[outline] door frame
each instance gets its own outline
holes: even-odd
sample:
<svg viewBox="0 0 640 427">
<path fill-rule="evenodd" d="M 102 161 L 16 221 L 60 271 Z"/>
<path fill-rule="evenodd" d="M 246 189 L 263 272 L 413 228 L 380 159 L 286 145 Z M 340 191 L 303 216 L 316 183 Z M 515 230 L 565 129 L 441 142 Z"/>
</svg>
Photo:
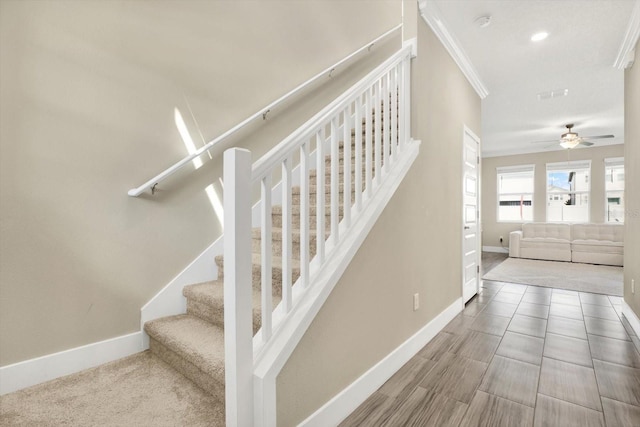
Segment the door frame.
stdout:
<svg viewBox="0 0 640 427">
<path fill-rule="evenodd" d="M 459 256 L 461 263 L 461 296 L 463 309 L 466 302 L 464 298 L 465 273 L 464 258 L 464 243 L 465 239 L 464 235 L 465 213 L 464 201 L 465 183 L 464 177 L 465 173 L 465 139 L 467 136 L 474 140 L 478 146 L 477 157 L 478 155 L 477 170 L 477 184 L 476 195 L 477 199 L 476 208 L 477 234 L 477 238 L 476 249 L 477 257 L 476 261 L 478 268 L 476 275 L 476 295 L 480 288 L 480 273 L 482 269 L 481 264 L 482 233 L 481 200 L 481 183 L 482 163 L 480 155 L 481 151 L 481 139 L 465 124 L 463 125 L 462 142 L 461 171 L 461 215 L 461 250 Z"/>
</svg>

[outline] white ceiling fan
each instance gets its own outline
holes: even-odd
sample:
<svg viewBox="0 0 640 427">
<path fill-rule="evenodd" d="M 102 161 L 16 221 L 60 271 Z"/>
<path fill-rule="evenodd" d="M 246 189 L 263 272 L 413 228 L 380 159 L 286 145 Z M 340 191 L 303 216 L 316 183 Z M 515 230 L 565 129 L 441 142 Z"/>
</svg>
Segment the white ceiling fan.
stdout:
<svg viewBox="0 0 640 427">
<path fill-rule="evenodd" d="M 578 133 L 571 131 L 575 124 L 566 124 L 567 132 L 563 133 L 560 138 L 559 141 L 555 140 L 539 141 L 531 142 L 534 143 L 547 143 L 552 142 L 559 143 L 563 148 L 570 149 L 576 148 L 577 146 L 581 146 L 588 147 L 594 145 L 594 143 L 586 140 L 593 139 L 601 139 L 614 138 L 614 135 L 600 135 L 584 137 L 580 137 Z M 547 146 L 550 147 L 556 145 L 554 144 Z"/>
</svg>

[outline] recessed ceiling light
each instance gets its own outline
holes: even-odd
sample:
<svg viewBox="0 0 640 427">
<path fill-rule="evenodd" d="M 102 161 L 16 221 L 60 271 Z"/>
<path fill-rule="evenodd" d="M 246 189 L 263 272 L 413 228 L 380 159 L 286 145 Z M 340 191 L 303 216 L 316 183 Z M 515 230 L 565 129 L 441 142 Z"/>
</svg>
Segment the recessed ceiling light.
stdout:
<svg viewBox="0 0 640 427">
<path fill-rule="evenodd" d="M 540 32 L 531 36 L 531 41 L 536 42 L 546 39 L 548 37 L 548 33 L 546 32 Z"/>
</svg>

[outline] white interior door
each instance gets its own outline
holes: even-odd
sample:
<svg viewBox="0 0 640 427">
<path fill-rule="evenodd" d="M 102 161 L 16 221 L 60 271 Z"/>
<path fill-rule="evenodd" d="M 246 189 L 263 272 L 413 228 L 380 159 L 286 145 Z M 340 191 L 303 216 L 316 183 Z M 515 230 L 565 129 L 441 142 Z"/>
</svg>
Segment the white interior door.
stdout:
<svg viewBox="0 0 640 427">
<path fill-rule="evenodd" d="M 463 285 L 462 296 L 465 303 L 478 293 L 480 276 L 480 253 L 479 198 L 479 169 L 480 165 L 479 152 L 479 140 L 470 130 L 465 127 L 463 141 L 463 240 L 462 245 Z"/>
</svg>

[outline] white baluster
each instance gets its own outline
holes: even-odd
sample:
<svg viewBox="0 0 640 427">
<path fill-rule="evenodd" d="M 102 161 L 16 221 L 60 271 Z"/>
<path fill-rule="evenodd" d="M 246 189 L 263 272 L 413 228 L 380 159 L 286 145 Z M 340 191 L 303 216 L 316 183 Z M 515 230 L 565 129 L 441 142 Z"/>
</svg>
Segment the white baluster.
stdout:
<svg viewBox="0 0 640 427">
<path fill-rule="evenodd" d="M 261 222 L 262 226 L 261 231 L 261 314 L 262 322 L 261 326 L 262 330 L 261 334 L 263 342 L 267 342 L 270 338 L 272 333 L 272 314 L 273 310 L 272 303 L 272 204 L 271 200 L 272 184 L 271 175 L 269 174 L 261 180 Z"/>
<path fill-rule="evenodd" d="M 362 134 L 362 96 L 358 96 L 356 100 L 355 109 L 355 190 L 356 188 L 355 197 L 355 207 L 358 212 L 362 210 Z"/>
<path fill-rule="evenodd" d="M 383 96 L 382 95 L 382 79 L 380 79 L 375 83 L 376 91 L 376 95 L 374 99 L 375 103 L 375 127 L 374 138 L 375 136 L 373 151 L 374 149 L 375 169 L 375 176 L 376 188 L 381 184 L 381 157 L 382 153 L 381 138 L 383 129 L 382 122 L 382 118 L 381 105 Z"/>
<path fill-rule="evenodd" d="M 349 104 L 343 112 L 343 151 L 344 165 L 343 169 L 344 185 L 344 216 L 345 226 L 349 227 L 351 223 L 351 172 L 352 168 L 351 161 L 351 104 Z"/>
<path fill-rule="evenodd" d="M 325 233 L 325 159 L 324 151 L 325 131 L 323 126 L 316 134 L 316 162 L 317 177 L 316 188 L 316 200 L 317 246 L 316 256 L 317 256 L 320 264 L 324 263 L 325 255 L 325 241 L 324 237 Z"/>
<path fill-rule="evenodd" d="M 405 84 L 404 91 L 405 89 L 404 99 L 405 109 L 404 114 L 403 125 L 405 129 L 405 138 L 406 140 L 402 142 L 405 143 L 410 139 L 411 131 L 410 127 L 411 107 L 411 99 L 410 92 L 411 94 L 410 81 L 410 56 L 407 56 L 403 61 L 403 68 Z"/>
<path fill-rule="evenodd" d="M 226 426 L 248 426 L 253 424 L 253 338 L 251 235 L 251 154 L 248 150 L 233 148 L 224 152 L 224 220 L 225 228 L 224 251 L 225 275 L 224 281 L 225 363 L 225 398 Z"/>
<path fill-rule="evenodd" d="M 282 163 L 282 222 L 282 265 L 282 301 L 286 314 L 291 310 L 292 302 L 291 288 L 292 272 L 292 252 L 291 229 L 292 218 L 291 217 L 292 198 L 291 193 L 291 158 L 286 158 Z"/>
<path fill-rule="evenodd" d="M 399 92 L 398 113 L 399 128 L 398 131 L 398 151 L 401 152 L 405 141 L 406 140 L 407 130 L 405 126 L 405 104 L 406 90 L 404 68 L 405 68 L 404 61 L 403 61 L 398 64 L 398 78 Z"/>
<path fill-rule="evenodd" d="M 382 106 L 383 119 L 381 125 L 383 129 L 382 137 L 383 139 L 383 169 L 386 175 L 389 170 L 389 160 L 391 136 L 390 129 L 391 122 L 390 95 L 390 77 L 389 73 L 386 73 L 382 80 L 383 86 L 383 108 Z"/>
<path fill-rule="evenodd" d="M 331 214 L 331 237 L 333 240 L 335 246 L 339 240 L 339 159 L 339 142 L 338 131 L 339 127 L 338 122 L 338 116 L 336 115 L 331 121 L 331 159 L 330 163 L 331 167 L 331 182 L 330 186 Z"/>
<path fill-rule="evenodd" d="M 391 159 L 395 162 L 398 139 L 397 127 L 398 125 L 397 115 L 398 111 L 397 109 L 398 91 L 398 81 L 397 77 L 398 67 L 396 66 L 391 72 L 391 106 L 390 110 L 391 114 Z"/>
<path fill-rule="evenodd" d="M 372 127 L 373 125 L 372 102 L 373 94 L 372 96 L 373 86 L 365 92 L 365 177 L 366 195 L 369 200 L 372 196 Z"/>
<path fill-rule="evenodd" d="M 309 193 L 309 151 L 308 147 L 309 143 L 305 141 L 300 148 L 300 185 L 301 189 L 300 194 L 300 256 L 301 282 L 302 286 L 307 287 L 309 280 Z"/>
</svg>

